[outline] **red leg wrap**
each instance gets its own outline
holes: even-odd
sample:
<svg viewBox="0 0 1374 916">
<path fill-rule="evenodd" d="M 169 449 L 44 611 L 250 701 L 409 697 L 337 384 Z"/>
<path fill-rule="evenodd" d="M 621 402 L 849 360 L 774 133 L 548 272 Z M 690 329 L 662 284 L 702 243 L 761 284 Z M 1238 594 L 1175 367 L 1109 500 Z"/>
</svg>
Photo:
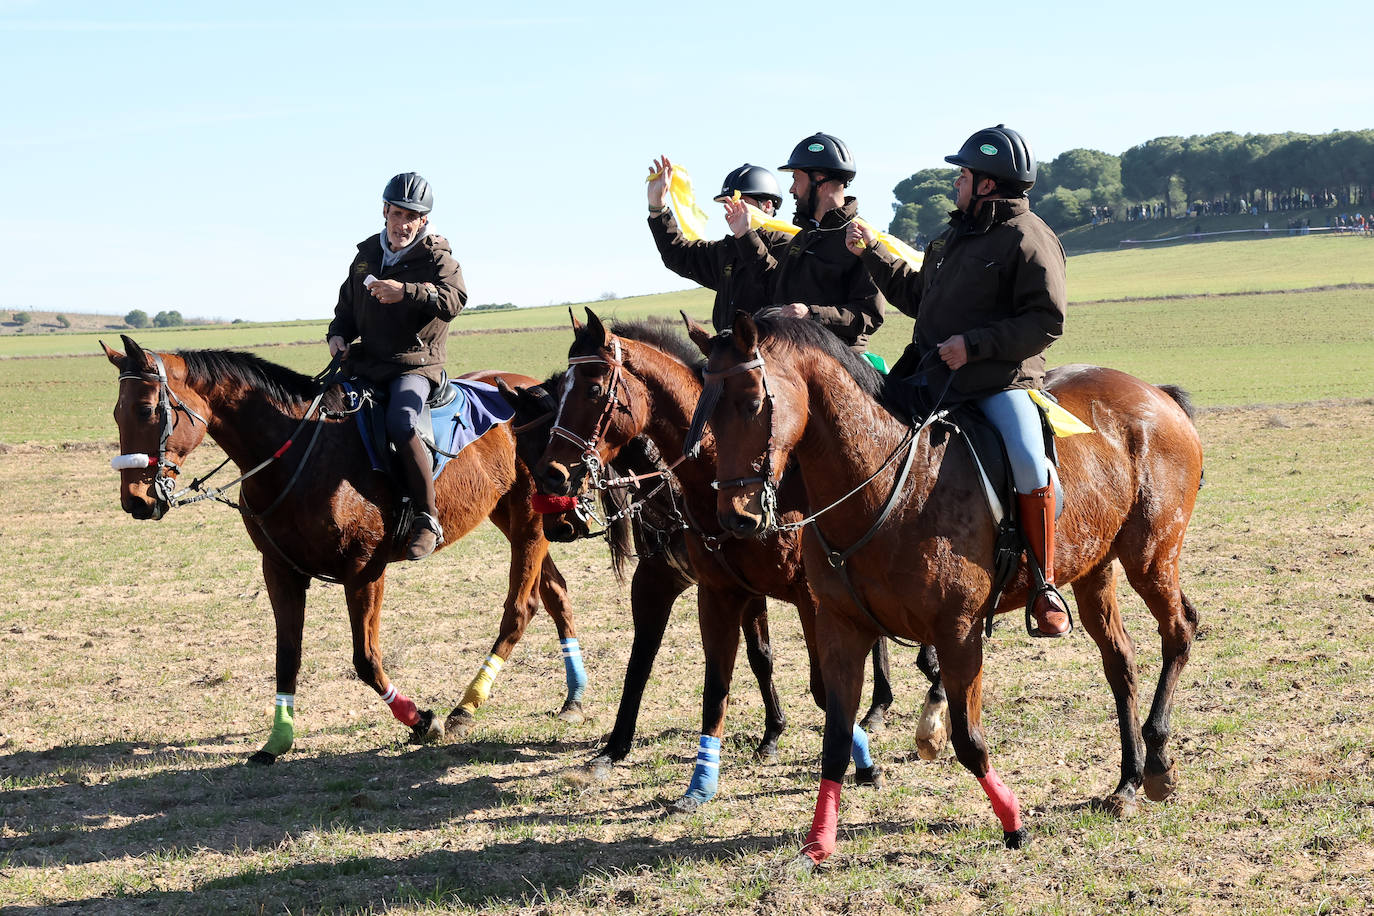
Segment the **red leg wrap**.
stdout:
<svg viewBox="0 0 1374 916">
<path fill-rule="evenodd" d="M 1018 801 L 1015 795 L 1001 780 L 994 770 L 989 768 L 986 776 L 978 780 L 988 797 L 1006 833 L 1013 833 L 1021 829 L 1022 825 Z"/>
<path fill-rule="evenodd" d="M 414 726 L 419 720 L 419 712 L 415 703 L 405 696 L 398 693 L 388 704 L 394 717 L 403 724 L 407 726 Z"/>
<path fill-rule="evenodd" d="M 839 802 L 841 791 L 841 783 L 832 780 L 821 779 L 812 826 L 806 837 L 802 852 L 818 865 L 835 852 Z"/>
</svg>

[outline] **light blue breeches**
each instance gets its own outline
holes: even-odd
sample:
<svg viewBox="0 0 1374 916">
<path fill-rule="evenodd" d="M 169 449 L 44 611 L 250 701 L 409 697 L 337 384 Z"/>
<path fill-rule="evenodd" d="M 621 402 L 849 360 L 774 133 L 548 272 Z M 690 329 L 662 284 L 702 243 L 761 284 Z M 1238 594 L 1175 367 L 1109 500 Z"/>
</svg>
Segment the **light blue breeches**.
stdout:
<svg viewBox="0 0 1374 916">
<path fill-rule="evenodd" d="M 1025 494 L 1049 484 L 1048 463 L 1046 457 L 1040 410 L 1025 389 L 1016 389 L 1002 392 L 979 400 L 977 404 L 1003 437 L 1011 465 L 1015 488 L 1018 493 Z"/>
</svg>

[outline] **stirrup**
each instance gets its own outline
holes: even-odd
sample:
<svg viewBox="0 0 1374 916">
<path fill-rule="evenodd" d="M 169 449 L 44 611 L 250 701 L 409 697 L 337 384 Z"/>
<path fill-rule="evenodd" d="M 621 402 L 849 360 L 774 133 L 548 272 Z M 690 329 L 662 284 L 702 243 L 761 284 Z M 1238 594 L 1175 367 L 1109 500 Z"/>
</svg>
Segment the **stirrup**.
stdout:
<svg viewBox="0 0 1374 916">
<path fill-rule="evenodd" d="M 1028 599 L 1025 609 L 1025 623 L 1027 634 L 1034 638 L 1059 638 L 1066 637 L 1075 630 L 1075 623 L 1072 612 L 1062 594 L 1053 583 L 1042 583 L 1039 587 L 1033 590 Z M 1052 596 L 1058 603 L 1068 621 L 1068 629 L 1058 634 L 1049 634 L 1043 633 L 1035 622 L 1034 608 L 1041 596 Z"/>
<path fill-rule="evenodd" d="M 406 550 L 406 559 L 411 561 L 422 560 L 433 554 L 444 542 L 442 528 L 436 518 L 428 513 L 420 513 L 415 516 L 410 529 L 411 533 Z M 423 548 L 418 546 L 424 535 L 424 529 L 434 535 L 433 545 L 427 550 L 420 552 Z"/>
<path fill-rule="evenodd" d="M 436 516 L 427 512 L 420 512 L 415 515 L 412 524 L 412 531 L 416 524 L 420 524 L 427 528 L 435 534 L 437 538 L 436 546 L 440 545 L 444 543 L 444 532 Z"/>
</svg>

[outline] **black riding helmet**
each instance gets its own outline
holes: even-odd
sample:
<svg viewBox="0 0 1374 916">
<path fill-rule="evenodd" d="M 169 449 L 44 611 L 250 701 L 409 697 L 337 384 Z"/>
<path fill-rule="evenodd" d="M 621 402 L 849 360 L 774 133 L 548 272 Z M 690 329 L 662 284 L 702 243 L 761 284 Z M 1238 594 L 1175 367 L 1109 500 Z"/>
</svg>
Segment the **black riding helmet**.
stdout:
<svg viewBox="0 0 1374 916">
<path fill-rule="evenodd" d="M 723 182 L 721 191 L 713 200 L 720 201 L 732 198 L 735 193 L 757 199 L 771 199 L 776 207 L 782 204 L 781 189 L 774 175 L 766 168 L 746 163 L 727 174 Z"/>
<path fill-rule="evenodd" d="M 786 163 L 778 168 L 784 171 L 825 172 L 830 178 L 840 178 L 846 185 L 857 175 L 853 158 L 844 142 L 832 135 L 818 132 L 798 142 Z"/>
<path fill-rule="evenodd" d="M 946 162 L 966 168 L 978 175 L 991 177 L 1003 191 L 1025 192 L 1034 185 L 1037 173 L 1037 165 L 1029 146 L 1018 132 L 999 124 L 975 133 L 966 140 L 957 154 L 944 157 Z"/>
<path fill-rule="evenodd" d="M 417 173 L 413 172 L 399 173 L 387 183 L 383 193 L 383 201 L 420 214 L 427 214 L 432 210 L 433 196 L 429 183 Z"/>
</svg>

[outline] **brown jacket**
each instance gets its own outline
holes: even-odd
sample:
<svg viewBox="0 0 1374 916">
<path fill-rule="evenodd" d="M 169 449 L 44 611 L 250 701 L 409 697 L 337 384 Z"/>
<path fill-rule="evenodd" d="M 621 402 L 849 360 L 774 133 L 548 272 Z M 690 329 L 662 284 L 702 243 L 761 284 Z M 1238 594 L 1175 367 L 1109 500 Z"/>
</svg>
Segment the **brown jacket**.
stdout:
<svg viewBox="0 0 1374 916">
<path fill-rule="evenodd" d="M 793 221 L 802 228 L 786 248 L 766 258 L 773 283 L 772 301 L 777 304 L 804 303 L 808 308 L 811 318 L 829 329 L 854 350 L 864 351 L 869 336 L 881 326 L 886 302 L 868 273 L 844 244 L 846 228 L 857 214 L 856 198 L 846 197 L 844 206 L 827 211 L 819 223 L 799 215 Z"/>
<path fill-rule="evenodd" d="M 684 237 L 671 211 L 666 208 L 659 213 L 648 216 L 648 223 L 664 265 L 679 275 L 716 292 L 711 321 L 719 332 L 729 327 L 737 310 L 750 314 L 772 304 L 767 273 L 757 247 L 761 245 L 764 251 L 781 249 L 790 240 L 784 233 L 762 230 L 737 239 L 732 234 L 720 240 L 689 240 Z"/>
<path fill-rule="evenodd" d="M 417 373 L 438 385 L 445 365 L 448 324 L 466 304 L 467 294 L 459 266 L 445 237 L 433 234 L 424 237 L 397 263 L 383 270 L 380 233 L 360 243 L 347 278 L 341 286 L 334 316 L 325 338 L 340 336 L 348 343 L 360 338 L 360 343 L 352 345 L 345 369 L 381 385 L 405 373 Z M 363 281 L 369 275 L 404 283 L 403 299 L 393 304 L 382 304 L 368 292 Z"/>
<path fill-rule="evenodd" d="M 969 362 L 956 372 L 946 401 L 985 396 L 1005 390 L 1042 387 L 1045 368 L 1044 350 L 1062 335 L 1067 303 L 1065 255 L 1057 235 L 1031 210 L 1026 199 L 994 200 L 973 221 L 954 211 L 949 229 L 926 249 L 923 267 L 919 271 L 876 246 L 865 250 L 861 259 L 880 289 L 898 309 L 916 319 L 913 340 L 891 371 L 893 378 L 923 377 L 933 397 L 943 392 L 951 374 L 938 355 L 938 344 L 954 335 L 965 336 Z"/>
</svg>

